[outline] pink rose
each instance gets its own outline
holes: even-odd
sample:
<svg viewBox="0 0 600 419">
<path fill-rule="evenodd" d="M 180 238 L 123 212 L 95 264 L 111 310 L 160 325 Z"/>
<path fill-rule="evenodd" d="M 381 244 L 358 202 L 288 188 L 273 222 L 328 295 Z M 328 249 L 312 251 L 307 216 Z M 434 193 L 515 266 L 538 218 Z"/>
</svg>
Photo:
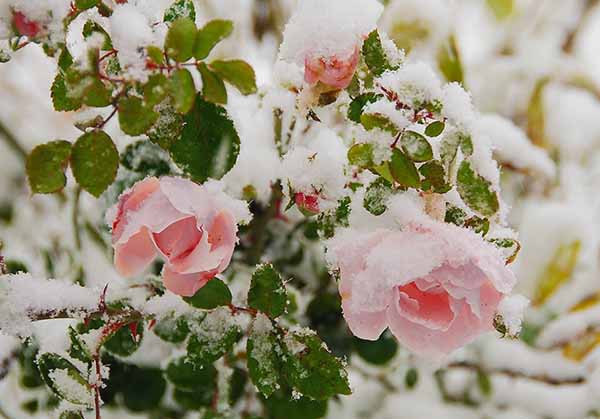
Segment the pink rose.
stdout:
<svg viewBox="0 0 600 419">
<path fill-rule="evenodd" d="M 35 38 L 39 33 L 41 31 L 41 27 L 39 23 L 35 21 L 29 20 L 23 13 L 16 11 L 13 15 L 13 24 L 18 34 L 30 38 Z"/>
<path fill-rule="evenodd" d="M 138 183 L 132 188 L 121 195 L 118 203 L 113 210 L 112 233 L 113 246 L 115 250 L 115 265 L 118 272 L 125 277 L 134 276 L 144 271 L 157 255 L 166 260 L 162 275 L 166 288 L 176 294 L 183 296 L 192 296 L 210 280 L 228 267 L 237 241 L 237 225 L 235 217 L 223 202 L 223 198 L 207 188 L 181 178 L 164 177 L 160 179 L 150 177 Z"/>
<path fill-rule="evenodd" d="M 299 192 L 294 195 L 294 199 L 295 203 L 300 210 L 302 212 L 306 215 L 309 216 L 318 214 L 320 212 L 319 205 L 319 201 L 318 197 L 314 195 L 310 195 Z"/>
<path fill-rule="evenodd" d="M 314 56 L 308 55 L 305 58 L 305 81 L 309 84 L 313 85 L 320 81 L 329 86 L 339 89 L 345 89 L 351 82 L 359 61 L 359 49 L 355 48 L 352 54 L 346 58 Z"/>
<path fill-rule="evenodd" d="M 512 272 L 507 268 L 500 252 L 474 232 L 445 223 L 432 221 L 426 225 L 411 225 L 402 231 L 379 230 L 371 233 L 359 233 L 349 230 L 329 243 L 332 262 L 340 268 L 341 279 L 339 285 L 345 319 L 353 334 L 362 339 L 377 340 L 387 326 L 400 342 L 416 353 L 437 359 L 468 343 L 481 333 L 492 330 L 494 314 L 502 297 L 511 291 L 516 281 Z"/>
</svg>

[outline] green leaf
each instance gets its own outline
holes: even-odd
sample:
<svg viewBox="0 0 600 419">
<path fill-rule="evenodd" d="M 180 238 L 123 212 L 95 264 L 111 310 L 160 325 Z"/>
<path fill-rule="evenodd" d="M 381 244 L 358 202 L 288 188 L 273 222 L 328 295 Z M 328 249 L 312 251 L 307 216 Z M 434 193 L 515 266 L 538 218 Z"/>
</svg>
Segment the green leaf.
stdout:
<svg viewBox="0 0 600 419">
<path fill-rule="evenodd" d="M 123 386 L 123 404 L 130 410 L 134 412 L 142 412 L 150 410 L 159 406 L 166 389 L 166 382 L 160 369 L 156 368 L 139 368 L 134 366 L 130 366 L 127 371 L 126 380 L 127 384 Z"/>
<path fill-rule="evenodd" d="M 159 114 L 159 117 L 154 125 L 147 133 L 150 140 L 165 150 L 169 150 L 174 142 L 180 137 L 184 124 L 184 117 L 176 111 L 169 100 L 157 105 L 155 109 Z"/>
<path fill-rule="evenodd" d="M 505 255 L 506 259 L 506 264 L 510 264 L 514 262 L 520 252 L 521 248 L 521 243 L 517 240 L 510 238 L 494 238 L 489 240 L 489 242 L 495 245 L 502 250 Z"/>
<path fill-rule="evenodd" d="M 418 372 L 418 370 L 414 368 L 410 368 L 407 372 L 405 378 L 405 386 L 409 389 L 414 389 L 416 386 L 418 382 L 419 377 Z"/>
<path fill-rule="evenodd" d="M 121 327 L 107 339 L 103 346 L 109 352 L 122 357 L 126 357 L 131 355 L 139 349 L 143 337 L 144 329 L 144 324 L 141 320 L 140 322 L 132 323 Z M 135 328 L 137 336 L 134 336 L 132 332 L 131 328 Z"/>
<path fill-rule="evenodd" d="M 464 74 L 461 60 L 455 37 L 452 34 L 447 41 L 439 50 L 437 56 L 438 67 L 448 82 L 455 82 L 464 83 Z"/>
<path fill-rule="evenodd" d="M 492 384 L 489 375 L 484 371 L 480 368 L 477 371 L 477 384 L 479 389 L 484 396 L 488 397 L 491 395 L 492 391 Z"/>
<path fill-rule="evenodd" d="M 365 129 L 369 131 L 377 128 L 395 135 L 400 130 L 388 117 L 381 114 L 369 114 L 363 113 L 360 118 L 361 118 L 361 122 Z"/>
<path fill-rule="evenodd" d="M 27 157 L 26 166 L 26 170 L 30 187 L 33 193 L 52 193 L 63 189 L 66 184 L 66 180 L 65 171 L 68 165 L 71 152 L 71 143 L 65 141 L 59 140 L 36 146 Z"/>
<path fill-rule="evenodd" d="M 327 413 L 328 403 L 323 400 L 314 400 L 308 397 L 301 396 L 297 399 L 290 394 L 280 394 L 278 392 L 265 401 L 269 414 L 268 419 L 278 419 L 282 418 L 289 419 L 316 419 L 325 417 Z"/>
<path fill-rule="evenodd" d="M 357 123 L 361 123 L 361 117 L 365 108 L 368 104 L 376 102 L 384 96 L 371 92 L 357 96 L 353 99 L 349 106 L 347 114 L 348 119 Z"/>
<path fill-rule="evenodd" d="M 537 282 L 532 304 L 538 306 L 543 304 L 562 286 L 573 278 L 573 274 L 578 262 L 582 245 L 581 241 L 577 240 L 570 243 L 562 245 L 558 248 Z"/>
<path fill-rule="evenodd" d="M 203 60 L 208 57 L 213 48 L 221 41 L 231 35 L 233 31 L 233 22 L 228 20 L 213 20 L 209 22 L 201 29 L 197 33 L 195 41 L 194 54 L 195 58 L 199 60 Z"/>
<path fill-rule="evenodd" d="M 395 68 L 391 65 L 384 49 L 378 32 L 374 29 L 369 35 L 363 44 L 362 51 L 365 61 L 369 69 L 375 76 L 379 76 L 385 72 L 385 71 L 394 69 Z"/>
<path fill-rule="evenodd" d="M 172 73 L 170 78 L 168 87 L 169 93 L 173 100 L 173 106 L 177 112 L 184 114 L 188 113 L 193 108 L 196 96 L 196 91 L 192 75 L 187 69 L 179 69 Z"/>
<path fill-rule="evenodd" d="M 81 412 L 73 411 L 65 411 L 60 414 L 59 419 L 85 419 L 85 418 Z"/>
<path fill-rule="evenodd" d="M 431 146 L 424 136 L 414 131 L 405 131 L 402 135 L 400 142 L 404 152 L 409 158 L 415 162 L 425 162 L 431 160 L 433 157 L 433 151 Z"/>
<path fill-rule="evenodd" d="M 503 20 L 509 17 L 513 14 L 514 8 L 514 0 L 487 0 L 487 6 L 491 9 L 495 16 L 499 20 Z"/>
<path fill-rule="evenodd" d="M 86 344 L 81 339 L 79 335 L 75 329 L 71 326 L 69 326 L 68 331 L 70 342 L 69 355 L 73 358 L 81 361 L 86 363 L 92 361 L 92 356 Z"/>
<path fill-rule="evenodd" d="M 210 364 L 222 357 L 225 353 L 229 352 L 233 346 L 241 336 L 241 332 L 238 326 L 232 318 L 232 316 L 228 309 L 220 308 L 207 313 L 203 321 L 197 326 L 191 329 L 195 333 L 188 339 L 187 350 L 189 359 L 193 362 L 199 365 L 205 365 Z"/>
<path fill-rule="evenodd" d="M 419 171 L 425 179 L 422 183 L 423 190 L 442 194 L 451 190 L 452 186 L 447 183 L 444 169 L 441 163 L 437 161 L 431 161 L 426 163 L 419 168 Z"/>
<path fill-rule="evenodd" d="M 490 182 L 475 172 L 468 161 L 463 161 L 460 166 L 457 175 L 457 189 L 463 201 L 473 210 L 487 217 L 494 215 L 499 209 L 499 201 L 496 192 L 492 190 Z"/>
<path fill-rule="evenodd" d="M 119 164 L 119 155 L 115 145 L 110 137 L 104 131 L 94 131 L 85 134 L 80 137 L 73 146 L 71 156 L 71 167 L 75 178 L 78 184 L 85 190 L 96 197 L 99 197 L 113 182 L 116 176 Z"/>
<path fill-rule="evenodd" d="M 358 354 L 366 361 L 375 365 L 385 365 L 395 356 L 398 350 L 398 343 L 394 337 L 387 333 L 383 333 L 378 340 L 374 341 L 363 340 L 358 338 L 354 338 L 354 346 Z"/>
<path fill-rule="evenodd" d="M 227 104 L 227 93 L 225 85 L 221 77 L 209 69 L 204 63 L 200 63 L 198 67 L 202 80 L 202 94 L 205 100 L 217 104 Z"/>
<path fill-rule="evenodd" d="M 152 330 L 159 337 L 163 340 L 168 342 L 175 343 L 183 342 L 189 333 L 188 325 L 186 319 L 182 316 L 177 317 L 173 314 L 171 314 L 156 322 L 156 323 Z"/>
<path fill-rule="evenodd" d="M 118 103 L 120 129 L 126 134 L 132 136 L 138 136 L 146 133 L 152 127 L 160 115 L 152 109 L 152 107 L 145 103 L 141 98 L 133 96 L 123 96 Z"/>
<path fill-rule="evenodd" d="M 212 62 L 210 65 L 211 69 L 223 79 L 235 87 L 244 95 L 248 95 L 256 93 L 257 89 L 256 80 L 256 76 L 254 70 L 247 62 L 240 60 L 232 60 L 226 61 L 218 60 Z"/>
<path fill-rule="evenodd" d="M 425 134 L 430 137 L 437 137 L 443 133 L 445 127 L 445 123 L 442 121 L 435 121 L 431 123 L 426 127 Z"/>
<path fill-rule="evenodd" d="M 378 174 L 390 183 L 390 184 L 394 182 L 394 179 L 391 173 L 390 166 L 389 162 L 384 162 L 384 163 L 378 166 L 374 166 L 372 170 L 374 173 Z"/>
<path fill-rule="evenodd" d="M 257 267 L 254 273 L 253 273 L 249 292 L 248 293 L 248 302 L 249 306 L 262 312 L 273 318 L 282 315 L 285 311 L 287 300 L 287 293 L 281 276 L 271 264 L 265 264 Z"/>
<path fill-rule="evenodd" d="M 220 179 L 235 165 L 239 152 L 240 140 L 233 123 L 229 118 L 225 109 L 205 101 L 198 95 L 194 108 L 185 117 L 185 125 L 180 138 L 172 144 L 170 151 L 174 162 L 188 175 L 195 181 L 202 183 L 209 178 Z"/>
<path fill-rule="evenodd" d="M 407 21 L 403 20 L 398 20 L 393 25 L 389 33 L 390 37 L 399 49 L 403 49 L 408 54 L 414 46 L 421 42 L 426 40 L 430 35 L 429 25 L 425 22 L 418 20 Z"/>
<path fill-rule="evenodd" d="M 209 390 L 214 391 L 216 384 L 217 371 L 213 365 L 209 365 L 203 366 L 195 364 L 185 357 L 181 357 L 170 362 L 167 367 L 165 373 L 167 379 L 179 389 L 191 391 L 195 390 L 199 387 L 205 387 Z"/>
<path fill-rule="evenodd" d="M 173 22 L 167 33 L 165 41 L 165 50 L 168 56 L 178 62 L 184 62 L 189 60 L 194 55 L 194 46 L 197 30 L 194 22 L 189 18 L 179 18 Z"/>
<path fill-rule="evenodd" d="M 159 146 L 146 140 L 141 140 L 127 146 L 121 156 L 121 164 L 127 169 L 144 175 L 144 177 L 149 176 L 153 176 L 160 177 L 171 173 L 171 167 L 169 155 Z"/>
<path fill-rule="evenodd" d="M 66 83 L 64 77 L 61 73 L 58 73 L 53 82 L 51 89 L 51 96 L 54 108 L 57 111 L 61 111 L 65 112 L 78 110 L 83 104 L 81 98 L 76 98 L 68 96 Z"/>
<path fill-rule="evenodd" d="M 281 355 L 281 345 L 273 327 L 270 321 L 265 315 L 259 314 L 256 318 L 248 338 L 246 347 L 248 371 L 251 379 L 262 395 L 268 398 L 276 391 L 280 388 L 282 380 L 281 375 L 282 362 Z"/>
<path fill-rule="evenodd" d="M 165 11 L 163 19 L 164 22 L 172 22 L 178 19 L 183 18 L 188 18 L 192 21 L 195 21 L 196 17 L 196 13 L 194 5 L 193 0 L 177 0 Z"/>
<path fill-rule="evenodd" d="M 450 169 L 456 158 L 457 152 L 460 145 L 463 140 L 466 136 L 465 134 L 456 131 L 448 134 L 444 136 L 440 144 L 440 152 L 441 160 L 445 168 Z"/>
<path fill-rule="evenodd" d="M 145 103 L 151 107 L 160 103 L 167 97 L 168 93 L 168 81 L 167 77 L 163 74 L 154 74 L 149 77 L 147 82 L 143 88 L 143 94 Z"/>
<path fill-rule="evenodd" d="M 287 355 L 285 359 L 284 372 L 289 383 L 300 393 L 317 400 L 326 400 L 337 394 L 349 395 L 351 393 L 346 372 L 342 361 L 331 354 L 318 336 L 313 332 L 306 330 L 304 331 L 291 331 L 284 337 L 285 348 Z"/>
<path fill-rule="evenodd" d="M 543 78 L 536 83 L 536 84 L 529 102 L 527 110 L 527 133 L 533 144 L 548 149 L 549 144 L 546 129 L 545 117 L 546 113 L 544 103 L 544 95 L 545 89 L 551 79 L 547 78 Z"/>
<path fill-rule="evenodd" d="M 363 203 L 364 208 L 372 214 L 376 216 L 382 215 L 387 209 L 386 205 L 389 198 L 393 192 L 392 184 L 382 177 L 380 177 L 368 187 L 365 193 Z"/>
<path fill-rule="evenodd" d="M 75 0 L 75 7 L 79 10 L 86 10 L 96 6 L 99 2 L 101 0 Z"/>
<path fill-rule="evenodd" d="M 394 180 L 402 186 L 407 187 L 418 188 L 420 185 L 420 179 L 419 174 L 415 165 L 403 152 L 396 148 L 394 148 L 390 165 L 390 171 Z"/>
<path fill-rule="evenodd" d="M 222 306 L 226 306 L 230 304 L 232 300 L 232 295 L 228 287 L 224 282 L 217 278 L 213 278 L 206 283 L 201 289 L 196 292 L 194 296 L 190 297 L 184 297 L 184 301 L 193 306 L 200 309 L 209 310 Z"/>
<path fill-rule="evenodd" d="M 463 226 L 467 218 L 467 213 L 460 208 L 452 206 L 448 206 L 446 210 L 445 221 L 446 223 L 450 223 L 454 224 L 458 226 Z"/>
<path fill-rule="evenodd" d="M 373 145 L 368 143 L 364 143 L 360 144 L 356 144 L 351 147 L 348 152 L 348 159 L 350 164 L 357 166 L 364 169 L 372 167 L 374 163 Z"/>
<path fill-rule="evenodd" d="M 71 362 L 57 354 L 53 353 L 44 353 L 38 357 L 38 367 L 43 378 L 48 387 L 59 397 L 75 404 L 90 406 L 93 400 L 92 392 L 88 383 L 83 377 L 77 368 Z"/>
<path fill-rule="evenodd" d="M 460 146 L 462 152 L 464 156 L 468 157 L 472 155 L 474 151 L 474 149 L 471 137 L 464 135 L 462 139 Z"/>
<path fill-rule="evenodd" d="M 162 49 L 156 46 L 151 45 L 146 48 L 146 51 L 147 55 L 154 64 L 159 65 L 164 65 L 165 63 L 165 58 Z"/>
<path fill-rule="evenodd" d="M 85 39 L 89 38 L 96 33 L 102 35 L 104 39 L 104 42 L 101 48 L 103 50 L 108 51 L 113 49 L 113 45 L 111 39 L 109 35 L 99 23 L 89 20 L 84 24 L 82 33 Z M 95 0 L 97 4 L 98 1 L 99 0 Z"/>
</svg>

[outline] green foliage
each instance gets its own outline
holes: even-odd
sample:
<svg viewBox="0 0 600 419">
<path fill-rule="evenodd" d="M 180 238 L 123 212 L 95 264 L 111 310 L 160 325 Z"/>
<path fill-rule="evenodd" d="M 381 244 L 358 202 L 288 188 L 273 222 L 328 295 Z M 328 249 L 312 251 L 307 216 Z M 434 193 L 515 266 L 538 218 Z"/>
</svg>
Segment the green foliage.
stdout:
<svg viewBox="0 0 600 419">
<path fill-rule="evenodd" d="M 172 72 L 168 85 L 168 91 L 173 101 L 172 104 L 176 111 L 182 114 L 188 113 L 193 107 L 195 102 L 196 92 L 192 74 L 186 69 L 180 69 Z"/>
<path fill-rule="evenodd" d="M 178 19 L 183 18 L 188 18 L 192 21 L 195 21 L 196 17 L 196 13 L 194 4 L 193 0 L 176 0 L 165 12 L 163 18 L 164 22 L 172 22 Z"/>
<path fill-rule="evenodd" d="M 424 178 L 421 185 L 423 190 L 442 194 L 450 191 L 452 187 L 446 180 L 446 176 L 442 163 L 437 161 L 431 161 L 426 163 L 419 168 L 419 171 Z"/>
<path fill-rule="evenodd" d="M 158 145 L 165 150 L 169 150 L 171 146 L 181 135 L 184 124 L 184 117 L 178 113 L 169 101 L 164 101 L 155 108 L 159 115 L 158 119 L 152 128 L 147 133 L 149 139 L 154 143 Z"/>
<path fill-rule="evenodd" d="M 419 379 L 418 370 L 414 368 L 410 368 L 407 372 L 405 376 L 405 385 L 408 389 L 412 389 L 416 387 L 417 384 Z"/>
<path fill-rule="evenodd" d="M 431 146 L 424 136 L 414 131 L 405 131 L 401 137 L 400 143 L 404 152 L 409 158 L 415 162 L 425 162 L 431 160 L 433 157 L 433 151 Z"/>
<path fill-rule="evenodd" d="M 171 174 L 171 168 L 169 156 L 164 150 L 154 143 L 145 140 L 141 140 L 127 146 L 121 156 L 121 164 L 127 169 L 145 176 L 161 176 Z"/>
<path fill-rule="evenodd" d="M 270 325 L 269 319 L 264 316 L 258 317 L 248 337 L 246 349 L 247 355 L 247 364 L 250 377 L 262 395 L 268 398 L 281 387 L 282 381 L 281 371 L 283 362 L 282 357 L 282 350 L 280 342 L 274 328 Z M 267 327 L 262 323 L 266 323 Z M 260 327 L 256 327 L 259 323 Z"/>
<path fill-rule="evenodd" d="M 188 340 L 187 349 L 189 360 L 199 365 L 207 365 L 212 363 L 220 358 L 225 354 L 230 351 L 234 344 L 242 336 L 239 327 L 231 321 L 231 315 L 226 308 L 209 312 L 204 320 L 197 326 L 192 329 L 194 333 Z"/>
<path fill-rule="evenodd" d="M 79 10 L 86 10 L 96 6 L 99 2 L 101 0 L 76 0 L 74 1 L 75 7 Z"/>
<path fill-rule="evenodd" d="M 377 365 L 385 365 L 395 356 L 398 350 L 398 343 L 394 337 L 387 333 L 383 333 L 378 340 L 374 341 L 363 340 L 358 338 L 354 338 L 354 346 L 357 352 L 363 359 L 372 364 Z"/>
<path fill-rule="evenodd" d="M 348 159 L 351 164 L 359 167 L 364 169 L 374 166 L 373 145 L 368 143 L 363 143 L 361 144 L 356 144 L 351 147 L 348 152 Z"/>
<path fill-rule="evenodd" d="M 118 101 L 119 117 L 119 122 L 121 130 L 126 134 L 133 136 L 138 136 L 144 134 L 152 127 L 160 115 L 152 109 L 152 107 L 145 103 L 141 98 L 134 96 L 124 96 Z"/>
<path fill-rule="evenodd" d="M 125 384 L 122 388 L 123 402 L 128 409 L 134 412 L 142 412 L 150 410 L 159 406 L 166 390 L 166 382 L 160 369 L 154 368 L 141 368 L 129 365 L 124 376 Z"/>
<path fill-rule="evenodd" d="M 51 96 L 54 108 L 57 111 L 65 111 L 63 112 L 78 110 L 82 105 L 82 101 L 80 98 L 70 97 L 67 92 L 67 88 L 65 79 L 63 74 L 58 73 L 53 82 L 51 89 Z"/>
<path fill-rule="evenodd" d="M 198 67 L 202 80 L 202 94 L 205 100 L 217 104 L 227 104 L 227 93 L 225 85 L 221 77 L 217 74 L 209 69 L 204 63 L 200 63 Z"/>
<path fill-rule="evenodd" d="M 361 123 L 361 117 L 365 108 L 368 104 L 376 102 L 384 96 L 371 92 L 357 96 L 353 99 L 349 106 L 347 114 L 348 119 L 357 123 Z"/>
<path fill-rule="evenodd" d="M 280 316 L 285 312 L 287 301 L 287 293 L 281 275 L 277 272 L 273 266 L 269 264 L 258 266 L 253 274 L 250 289 L 248 295 L 248 302 L 249 306 L 262 312 L 273 318 Z"/>
<path fill-rule="evenodd" d="M 79 360 L 86 363 L 92 361 L 92 356 L 86 344 L 81 339 L 77 331 L 73 327 L 69 326 L 68 332 L 70 341 L 69 354 L 73 358 Z"/>
<path fill-rule="evenodd" d="M 64 399 L 74 404 L 83 405 L 89 405 L 92 398 L 91 390 L 87 382 L 83 377 L 78 369 L 71 362 L 57 354 L 53 353 L 43 353 L 38 358 L 38 367 L 43 378 L 46 384 L 50 390 L 62 399 Z M 66 384 L 67 379 L 69 384 Z"/>
<path fill-rule="evenodd" d="M 399 130 L 398 128 L 388 117 L 381 114 L 369 114 L 363 113 L 360 117 L 361 123 L 365 129 L 369 131 L 375 129 L 380 129 L 388 132 L 395 135 Z"/>
<path fill-rule="evenodd" d="M 420 185 L 420 179 L 419 174 L 415 165 L 403 152 L 396 148 L 394 148 L 389 168 L 393 179 L 399 184 L 404 187 L 418 188 Z"/>
<path fill-rule="evenodd" d="M 139 349 L 144 333 L 144 323 L 140 321 L 141 322 L 132 323 L 122 326 L 106 340 L 103 346 L 106 350 L 113 354 L 124 357 L 130 356 Z M 135 330 L 135 336 L 132 330 Z"/>
<path fill-rule="evenodd" d="M 179 389 L 188 391 L 192 391 L 201 386 L 208 386 L 213 389 L 217 375 L 217 371 L 213 365 L 208 365 L 204 366 L 196 364 L 184 357 L 173 360 L 169 363 L 166 369 L 165 374 L 168 380 Z"/>
<path fill-rule="evenodd" d="M 65 171 L 67 167 L 71 153 L 71 144 L 66 141 L 58 140 L 44 144 L 39 145 L 33 149 L 27 158 L 26 165 L 26 170 L 30 187 L 33 193 L 52 193 L 62 190 L 66 184 L 66 180 Z"/>
<path fill-rule="evenodd" d="M 362 53 L 369 69 L 375 76 L 379 76 L 385 72 L 385 71 L 394 69 L 389 60 L 384 49 L 378 32 L 374 29 L 369 35 L 363 44 Z"/>
<path fill-rule="evenodd" d="M 178 62 L 184 62 L 189 60 L 194 54 L 194 46 L 197 30 L 194 22 L 189 18 L 179 18 L 173 22 L 167 33 L 165 41 L 165 51 L 169 57 Z"/>
<path fill-rule="evenodd" d="M 173 314 L 167 316 L 156 322 L 152 330 L 159 337 L 163 340 L 168 342 L 175 343 L 183 342 L 189 333 L 189 330 L 187 322 L 185 318 L 181 316 L 178 317 Z"/>
<path fill-rule="evenodd" d="M 201 60 L 206 59 L 214 47 L 221 41 L 231 35 L 233 31 L 233 22 L 228 20 L 212 20 L 206 24 L 203 28 L 199 30 L 196 36 L 194 50 L 194 55 L 196 59 Z"/>
<path fill-rule="evenodd" d="M 438 52 L 437 58 L 438 66 L 440 70 L 448 82 L 455 82 L 464 83 L 464 74 L 462 64 L 457 45 L 456 40 L 454 36 L 450 36 L 446 43 L 442 46 Z"/>
<path fill-rule="evenodd" d="M 430 137 L 437 137 L 442 134 L 445 128 L 445 123 L 441 121 L 435 121 L 431 123 L 426 127 L 425 134 Z"/>
<path fill-rule="evenodd" d="M 193 297 L 184 297 L 184 300 L 189 304 L 196 308 L 208 310 L 216 308 L 220 306 L 225 306 L 231 303 L 232 299 L 232 295 L 229 289 L 225 283 L 219 279 L 213 278 L 206 283 L 203 287 L 199 289 Z"/>
<path fill-rule="evenodd" d="M 149 107 L 155 106 L 163 101 L 167 97 L 168 93 L 168 81 L 167 77 L 163 74 L 154 74 L 149 77 L 147 83 L 143 87 L 143 95 L 145 104 Z"/>
<path fill-rule="evenodd" d="M 229 118 L 225 109 L 205 101 L 202 97 L 198 95 L 194 108 L 184 118 L 185 124 L 180 138 L 173 143 L 170 149 L 171 156 L 177 165 L 196 182 L 203 182 L 210 178 L 220 179 L 233 167 L 239 154 L 240 140 L 233 123 Z"/>
<path fill-rule="evenodd" d="M 497 194 L 491 187 L 491 182 L 479 175 L 472 169 L 471 164 L 467 161 L 463 161 L 460 166 L 457 175 L 457 188 L 460 195 L 464 202 L 473 210 L 487 217 L 495 214 L 499 209 L 499 202 Z"/>
<path fill-rule="evenodd" d="M 92 131 L 81 136 L 73 146 L 71 156 L 71 167 L 75 178 L 78 184 L 85 190 L 97 198 L 112 184 L 115 179 L 119 164 L 119 154 L 111 138 L 104 131 Z"/>
<path fill-rule="evenodd" d="M 315 400 L 302 396 L 293 399 L 291 394 L 282 393 L 278 393 L 264 402 L 268 410 L 268 419 L 316 419 L 324 417 L 327 412 L 327 401 Z"/>
<path fill-rule="evenodd" d="M 89 19 L 84 25 L 82 33 L 85 39 L 86 39 L 97 33 L 104 37 L 104 42 L 102 46 L 102 50 L 113 50 L 113 45 L 110 37 L 100 24 Z"/>
<path fill-rule="evenodd" d="M 221 78 L 235 87 L 244 95 L 248 95 L 256 93 L 257 89 L 256 80 L 256 76 L 253 68 L 247 63 L 241 60 L 231 60 L 227 61 L 219 60 L 217 61 L 213 61 L 210 65 L 211 69 Z"/>
<path fill-rule="evenodd" d="M 381 177 L 369 185 L 365 193 L 363 203 L 364 208 L 372 214 L 378 216 L 383 214 L 387 209 L 387 201 L 393 192 L 392 185 L 387 180 Z"/>
</svg>

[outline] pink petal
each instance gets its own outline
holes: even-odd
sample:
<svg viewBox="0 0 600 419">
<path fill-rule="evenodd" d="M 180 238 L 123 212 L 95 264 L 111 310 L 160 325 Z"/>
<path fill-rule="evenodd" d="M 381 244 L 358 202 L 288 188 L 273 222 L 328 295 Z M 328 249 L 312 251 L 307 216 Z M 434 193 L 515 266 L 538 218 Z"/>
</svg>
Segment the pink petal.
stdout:
<svg viewBox="0 0 600 419">
<path fill-rule="evenodd" d="M 172 261 L 188 254 L 195 248 L 200 241 L 203 233 L 197 227 L 195 217 L 188 217 L 172 224 L 162 231 L 158 233 L 153 233 L 154 240 L 159 250 L 168 260 Z"/>
<path fill-rule="evenodd" d="M 147 229 L 144 228 L 129 239 L 126 243 L 115 245 L 115 251 L 114 262 L 117 270 L 122 276 L 129 277 L 137 275 L 146 269 L 148 265 L 152 262 L 156 255 L 156 249 Z"/>
<path fill-rule="evenodd" d="M 305 59 L 305 81 L 309 84 L 315 84 L 319 81 L 329 86 L 339 89 L 344 89 L 349 85 L 353 77 L 359 61 L 359 50 L 357 46 L 350 56 L 345 58 L 333 57 L 311 57 L 309 54 Z"/>
<path fill-rule="evenodd" d="M 122 194 L 119 198 L 117 213 L 112 224 L 112 233 L 113 243 L 116 243 L 120 238 L 125 227 L 124 219 L 125 219 L 130 211 L 136 211 L 147 198 L 159 188 L 159 180 L 153 177 L 149 177 L 134 185 L 134 187 Z"/>
<path fill-rule="evenodd" d="M 216 271 L 199 273 L 183 274 L 175 272 L 167 265 L 165 265 L 162 274 L 164 284 L 167 289 L 176 294 L 185 297 L 191 297 L 218 273 Z"/>
<path fill-rule="evenodd" d="M 454 313 L 452 312 L 448 293 L 441 287 L 431 289 L 426 292 L 420 290 L 413 282 L 409 284 L 399 287 L 397 306 L 399 311 L 407 318 L 416 323 L 438 330 L 447 330 L 454 317 Z"/>
<path fill-rule="evenodd" d="M 358 311 L 352 308 L 352 307 L 348 300 L 342 301 L 343 315 L 353 335 L 366 340 L 377 340 L 387 327 L 386 311 L 374 312 Z"/>
</svg>

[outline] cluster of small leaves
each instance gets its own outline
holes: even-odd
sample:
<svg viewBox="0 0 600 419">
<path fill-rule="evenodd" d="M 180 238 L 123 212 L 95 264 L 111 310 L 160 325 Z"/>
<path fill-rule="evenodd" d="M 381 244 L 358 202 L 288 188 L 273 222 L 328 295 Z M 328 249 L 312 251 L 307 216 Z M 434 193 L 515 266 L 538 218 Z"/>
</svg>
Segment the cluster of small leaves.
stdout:
<svg viewBox="0 0 600 419">
<path fill-rule="evenodd" d="M 29 154 L 27 165 L 27 173 L 32 193 L 53 193 L 62 190 L 67 183 L 66 170 L 70 165 L 75 181 L 85 190 L 98 198 L 115 180 L 120 161 L 125 165 L 131 158 L 121 159 L 113 141 L 103 129 L 112 117 L 116 117 L 123 132 L 131 137 L 144 136 L 165 150 L 183 173 L 194 181 L 202 182 L 209 178 L 220 178 L 234 166 L 239 152 L 239 136 L 223 105 L 227 103 L 226 82 L 246 96 L 257 91 L 254 70 L 246 62 L 239 60 L 207 60 L 217 44 L 233 33 L 233 22 L 224 20 L 212 20 L 200 29 L 195 26 L 195 6 L 191 0 L 178 0 L 164 13 L 164 21 L 168 29 L 163 49 L 149 44 L 143 51 L 147 75 L 147 81 L 132 80 L 119 63 L 119 51 L 114 48 L 110 35 L 99 23 L 89 20 L 84 24 L 82 34 L 85 39 L 99 33 L 105 39 L 102 47 L 89 49 L 87 63 L 81 64 L 74 61 L 65 43 L 58 45 L 58 72 L 52 86 L 52 99 L 56 111 L 74 111 L 84 108 L 112 108 L 112 112 L 99 111 L 98 116 L 75 124 L 84 133 L 75 143 L 59 140 L 40 145 Z M 83 11 L 96 7 L 101 14 L 108 16 L 113 12 L 100 1 L 82 0 L 74 3 L 70 21 Z M 195 68 L 202 79 L 202 92 L 197 92 L 191 70 Z M 129 150 L 128 155 L 142 148 Z"/>
</svg>

